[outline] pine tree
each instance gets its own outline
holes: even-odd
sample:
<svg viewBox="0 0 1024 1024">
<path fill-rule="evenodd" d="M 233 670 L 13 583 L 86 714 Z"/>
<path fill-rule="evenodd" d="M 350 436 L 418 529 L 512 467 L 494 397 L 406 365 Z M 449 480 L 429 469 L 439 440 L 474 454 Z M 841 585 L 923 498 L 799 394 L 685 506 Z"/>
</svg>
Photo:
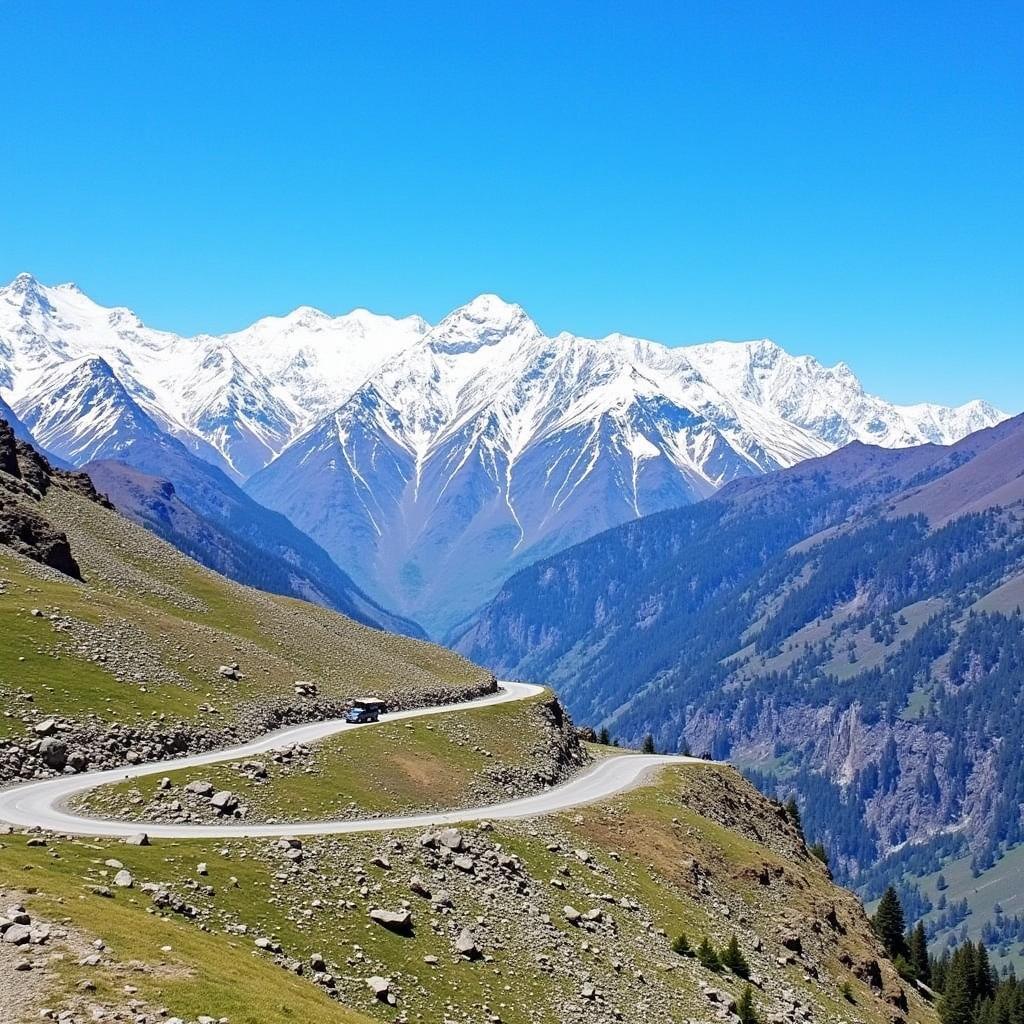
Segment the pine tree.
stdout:
<svg viewBox="0 0 1024 1024">
<path fill-rule="evenodd" d="M 606 746 L 610 744 L 610 735 L 607 726 L 602 726 L 599 731 L 598 740 L 599 743 Z"/>
<path fill-rule="evenodd" d="M 975 994 L 978 999 L 989 999 L 994 995 L 996 982 L 996 978 L 990 964 L 987 948 L 983 942 L 979 942 L 977 947 L 975 961 Z"/>
<path fill-rule="evenodd" d="M 909 944 L 909 962 L 914 975 L 917 979 L 925 984 L 929 984 L 931 977 L 930 963 L 928 953 L 926 936 L 923 922 L 919 921 L 911 934 Z"/>
<path fill-rule="evenodd" d="M 959 950 L 951 959 L 946 973 L 944 993 L 939 1005 L 939 1014 L 942 1024 L 973 1024 L 974 996 L 971 977 L 973 965 Z"/>
<path fill-rule="evenodd" d="M 693 951 L 686 933 L 680 933 L 673 941 L 671 947 L 673 951 L 678 955 L 685 956 L 693 956 Z"/>
<path fill-rule="evenodd" d="M 718 954 L 705 936 L 697 950 L 697 956 L 702 966 L 708 970 L 716 973 L 721 970 L 721 963 Z"/>
<path fill-rule="evenodd" d="M 748 984 L 744 989 L 737 1003 L 735 1012 L 741 1024 L 759 1024 L 759 1019 L 754 1006 L 752 989 Z"/>
<path fill-rule="evenodd" d="M 905 938 L 905 923 L 902 905 L 894 888 L 890 885 L 883 895 L 872 921 L 874 929 L 890 958 L 907 954 Z"/>
<path fill-rule="evenodd" d="M 736 936 L 732 934 L 729 941 L 720 954 L 721 963 L 740 978 L 749 978 L 749 966 L 740 949 Z"/>
<path fill-rule="evenodd" d="M 656 751 L 653 735 L 649 733 L 644 736 L 641 749 L 642 753 L 647 754 L 654 754 Z"/>
<path fill-rule="evenodd" d="M 823 863 L 827 868 L 829 865 L 828 854 L 821 842 L 816 842 L 809 848 L 809 852 Z"/>
<path fill-rule="evenodd" d="M 787 817 L 802 834 L 802 821 L 795 795 L 791 795 L 784 806 Z"/>
</svg>

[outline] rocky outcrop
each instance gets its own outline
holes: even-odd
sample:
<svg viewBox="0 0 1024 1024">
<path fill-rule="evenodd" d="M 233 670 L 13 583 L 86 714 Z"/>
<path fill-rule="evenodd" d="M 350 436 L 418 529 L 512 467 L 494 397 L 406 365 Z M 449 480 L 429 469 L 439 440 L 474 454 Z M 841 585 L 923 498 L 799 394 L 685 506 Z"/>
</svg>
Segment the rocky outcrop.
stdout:
<svg viewBox="0 0 1024 1024">
<path fill-rule="evenodd" d="M 39 500 L 54 485 L 80 494 L 109 508 L 109 502 L 98 494 L 86 474 L 67 472 L 54 468 L 46 458 L 15 436 L 13 429 L 6 420 L 0 419 L 0 544 L 75 579 L 81 579 L 81 571 L 74 557 L 66 534 L 54 527 L 38 509 Z"/>
</svg>

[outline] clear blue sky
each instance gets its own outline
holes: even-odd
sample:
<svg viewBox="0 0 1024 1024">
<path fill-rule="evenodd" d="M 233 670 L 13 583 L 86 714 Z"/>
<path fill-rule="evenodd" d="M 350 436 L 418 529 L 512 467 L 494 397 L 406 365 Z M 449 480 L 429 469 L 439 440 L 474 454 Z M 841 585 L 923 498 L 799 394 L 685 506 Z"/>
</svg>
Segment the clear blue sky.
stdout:
<svg viewBox="0 0 1024 1024">
<path fill-rule="evenodd" d="M 545 330 L 601 335 L 616 329 L 677 344 L 716 338 L 772 337 L 791 350 L 849 362 L 871 389 L 895 400 L 988 398 L 1015 412 L 1024 407 L 1024 15 L 1021 3 L 644 3 L 231 3 L 104 3 L 0 0 L 0 70 L 5 110 L 0 172 L 0 278 L 28 269 L 46 282 L 73 279 L 101 302 L 131 305 L 150 324 L 183 332 L 228 330 L 305 302 L 338 313 L 357 305 L 435 318 L 483 290 L 523 303 Z"/>
</svg>

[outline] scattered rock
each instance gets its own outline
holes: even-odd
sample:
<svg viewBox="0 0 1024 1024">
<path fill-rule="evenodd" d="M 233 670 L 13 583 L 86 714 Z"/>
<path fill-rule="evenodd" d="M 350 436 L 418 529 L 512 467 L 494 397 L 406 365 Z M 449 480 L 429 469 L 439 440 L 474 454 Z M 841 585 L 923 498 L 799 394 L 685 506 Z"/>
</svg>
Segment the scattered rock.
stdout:
<svg viewBox="0 0 1024 1024">
<path fill-rule="evenodd" d="M 482 956 L 482 952 L 478 946 L 472 932 L 467 928 L 463 928 L 454 945 L 455 950 L 459 955 L 471 960 L 477 959 Z"/>
<path fill-rule="evenodd" d="M 401 934 L 407 934 L 411 931 L 412 923 L 412 913 L 407 909 L 392 911 L 376 908 L 369 912 L 370 919 L 391 931 Z"/>
</svg>

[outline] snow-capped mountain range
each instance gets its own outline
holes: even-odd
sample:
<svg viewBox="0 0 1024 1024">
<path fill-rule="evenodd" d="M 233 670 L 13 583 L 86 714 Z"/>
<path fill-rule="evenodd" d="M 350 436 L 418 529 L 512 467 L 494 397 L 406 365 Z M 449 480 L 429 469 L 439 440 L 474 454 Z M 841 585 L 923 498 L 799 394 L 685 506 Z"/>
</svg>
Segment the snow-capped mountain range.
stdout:
<svg viewBox="0 0 1024 1024">
<path fill-rule="evenodd" d="M 73 285 L 44 286 L 24 274 L 0 291 L 0 394 L 40 444 L 73 464 L 120 456 L 139 438 L 168 433 L 242 482 L 255 499 L 289 516 L 380 602 L 441 632 L 490 596 L 510 571 L 624 520 L 699 499 L 733 478 L 791 465 L 856 440 L 892 447 L 930 442 L 948 444 L 1005 416 L 980 400 L 954 409 L 935 405 L 897 406 L 867 394 L 847 365 L 826 368 L 809 356 L 793 357 L 771 341 L 719 342 L 677 349 L 618 334 L 597 341 L 564 333 L 548 338 L 520 307 L 483 294 L 432 327 L 418 316 L 397 319 L 360 310 L 336 318 L 306 306 L 282 317 L 268 317 L 235 334 L 186 338 L 146 327 L 129 309 L 100 307 Z"/>
</svg>

